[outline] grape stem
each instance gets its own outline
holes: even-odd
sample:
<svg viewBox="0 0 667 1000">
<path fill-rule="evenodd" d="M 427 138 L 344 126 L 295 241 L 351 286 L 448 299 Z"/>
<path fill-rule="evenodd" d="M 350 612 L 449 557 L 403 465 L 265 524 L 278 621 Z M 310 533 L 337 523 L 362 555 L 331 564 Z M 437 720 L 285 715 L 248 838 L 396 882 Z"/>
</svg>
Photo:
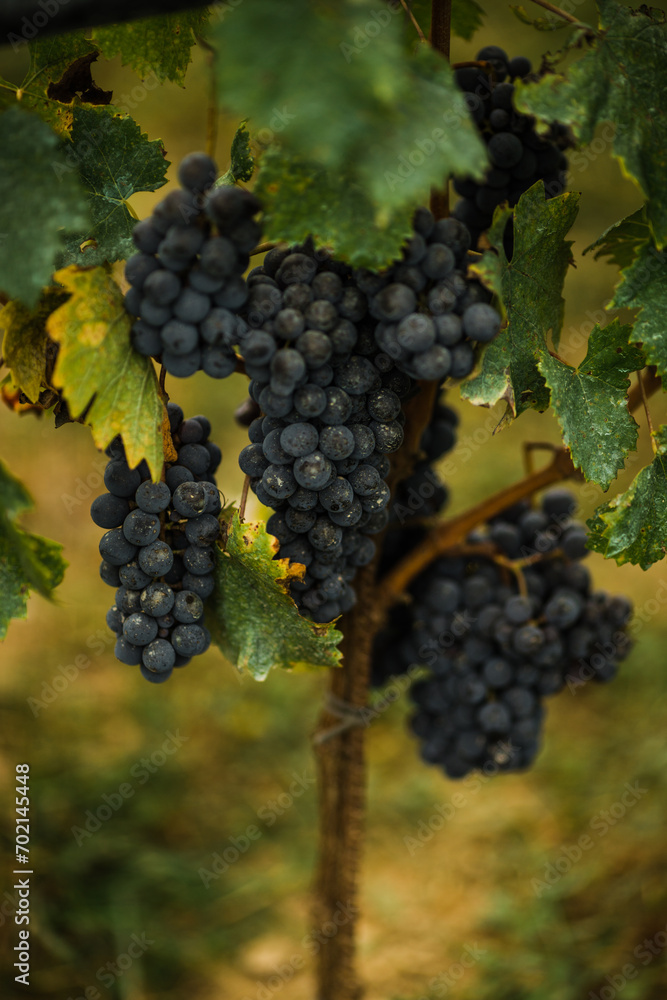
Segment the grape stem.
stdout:
<svg viewBox="0 0 667 1000">
<path fill-rule="evenodd" d="M 247 375 L 244 359 L 240 356 L 236 355 L 236 367 L 235 372 L 242 374 Z"/>
<path fill-rule="evenodd" d="M 644 397 L 648 398 L 662 388 L 662 381 L 654 366 L 650 366 L 643 371 L 641 381 L 628 392 L 628 410 L 632 413 L 644 404 Z"/>
<path fill-rule="evenodd" d="M 250 256 L 261 254 L 269 251 L 280 245 L 276 243 L 270 242 L 265 242 L 258 245 L 250 252 Z"/>
<path fill-rule="evenodd" d="M 244 480 L 240 502 L 239 507 L 239 520 L 243 523 L 245 519 L 245 515 L 250 483 L 250 478 L 247 474 Z"/>
<path fill-rule="evenodd" d="M 400 0 L 401 4 L 406 12 L 416 30 L 421 42 L 426 44 L 427 40 L 418 22 L 415 17 L 407 0 Z"/>
</svg>

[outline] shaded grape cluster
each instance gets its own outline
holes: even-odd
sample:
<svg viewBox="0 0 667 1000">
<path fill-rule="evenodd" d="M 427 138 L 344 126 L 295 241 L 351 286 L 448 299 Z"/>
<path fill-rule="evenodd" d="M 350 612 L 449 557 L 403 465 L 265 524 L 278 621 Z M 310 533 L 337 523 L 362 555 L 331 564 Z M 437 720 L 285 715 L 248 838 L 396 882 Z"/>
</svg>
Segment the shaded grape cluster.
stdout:
<svg viewBox="0 0 667 1000">
<path fill-rule="evenodd" d="M 444 391 L 440 396 L 436 395 L 430 420 L 420 439 L 420 454 L 410 475 L 397 485 L 392 499 L 390 525 L 404 525 L 417 519 L 421 520 L 436 515 L 445 507 L 449 498 L 449 490 L 433 465 L 456 446 L 456 431 L 459 421 L 457 412 L 446 404 Z M 393 542 L 391 533 L 387 541 Z"/>
<path fill-rule="evenodd" d="M 95 524 L 107 530 L 98 545 L 102 559 L 100 574 L 105 583 L 116 588 L 115 602 L 107 614 L 107 625 L 116 635 L 115 656 L 123 663 L 140 666 L 143 677 L 156 684 L 168 680 L 175 667 L 184 667 L 193 656 L 203 653 L 210 645 L 210 636 L 204 624 L 204 600 L 213 592 L 214 546 L 220 531 L 218 516 L 222 503 L 213 477 L 221 458 L 220 450 L 209 438 L 211 425 L 204 415 L 185 419 L 179 405 L 168 403 L 168 413 L 178 461 L 166 465 L 164 481 L 152 482 L 146 463 L 130 469 L 120 437 L 106 449 L 110 459 L 103 478 L 108 491 L 92 501 L 91 516 Z"/>
<path fill-rule="evenodd" d="M 464 94 L 472 116 L 486 144 L 491 164 L 482 183 L 469 179 L 456 179 L 454 188 L 460 198 L 451 215 L 467 225 L 475 247 L 480 235 L 490 227 L 496 207 L 505 202 L 514 207 L 521 195 L 539 180 L 543 180 L 547 198 L 561 194 L 566 188 L 567 159 L 564 150 L 573 144 L 567 127 L 554 123 L 546 135 L 538 135 L 533 117 L 518 112 L 514 107 L 513 96 L 516 82 L 533 78 L 530 60 L 520 56 L 510 59 L 502 49 L 496 46 L 487 46 L 477 54 L 476 60 L 489 63 L 489 72 L 480 67 L 465 67 L 455 70 L 456 82 Z M 511 234 L 506 240 L 506 250 L 511 257 Z"/>
<path fill-rule="evenodd" d="M 447 377 L 462 378 L 470 374 L 474 365 L 476 343 L 488 343 L 500 330 L 501 317 L 490 304 L 491 294 L 467 272 L 467 253 L 471 245 L 471 236 L 466 226 L 455 217 L 436 220 L 429 210 L 423 207 L 416 211 L 413 221 L 413 233 L 403 249 L 402 259 L 381 273 L 357 272 L 355 276 L 358 287 L 368 296 L 370 314 L 376 322 L 374 334 L 379 350 L 394 361 L 397 368 L 415 379 L 443 381 Z"/>
<path fill-rule="evenodd" d="M 416 709 L 410 724 L 421 745 L 421 756 L 427 763 L 439 764 L 450 778 L 461 778 L 474 769 L 490 766 L 503 772 L 528 768 L 538 752 L 544 715 L 544 699 L 568 686 L 572 689 L 590 680 L 611 681 L 631 646 L 627 630 L 632 608 L 628 599 L 593 590 L 590 574 L 581 561 L 586 554 L 586 530 L 571 519 L 576 501 L 568 491 L 560 489 L 545 494 L 539 511 L 522 502 L 468 537 L 469 545 L 479 547 L 480 554 L 436 560 L 411 586 L 412 606 L 402 608 L 375 643 L 375 680 L 406 672 L 413 664 L 428 668 L 428 676 L 412 684 L 411 697 Z M 420 540 L 419 532 L 404 532 L 403 552 Z M 522 569 L 507 564 L 523 560 Z"/>
<path fill-rule="evenodd" d="M 250 329 L 242 345 L 246 369 L 251 378 L 250 395 L 262 413 L 249 422 L 249 443 L 240 454 L 239 463 L 259 501 L 274 510 L 266 529 L 280 541 L 279 556 L 306 566 L 304 581 L 292 583 L 292 594 L 302 613 L 323 623 L 352 608 L 356 599 L 351 583 L 359 567 L 367 565 L 375 555 L 373 536 L 388 524 L 390 455 L 402 445 L 404 419 L 401 403 L 413 389 L 413 382 L 377 345 L 367 299 L 350 267 L 307 243 L 303 246 L 273 249 L 248 278 L 249 299 L 242 314 Z M 252 406 L 244 405 L 242 421 L 252 416 Z"/>
<path fill-rule="evenodd" d="M 248 295 L 243 275 L 249 263 L 249 253 L 256 245 L 262 232 L 254 217 L 261 207 L 255 196 L 241 188 L 225 186 L 213 188 L 217 172 L 215 162 L 203 153 L 192 153 L 181 162 L 178 173 L 181 189 L 170 192 L 155 208 L 151 216 L 134 226 L 133 239 L 139 252 L 128 259 L 124 274 L 131 287 L 124 298 L 127 311 L 137 318 L 132 327 L 132 343 L 139 354 L 159 358 L 168 373 L 177 377 L 188 377 L 200 369 L 213 378 L 225 378 L 237 370 L 234 346 L 242 342 L 246 329 L 238 314 Z"/>
</svg>

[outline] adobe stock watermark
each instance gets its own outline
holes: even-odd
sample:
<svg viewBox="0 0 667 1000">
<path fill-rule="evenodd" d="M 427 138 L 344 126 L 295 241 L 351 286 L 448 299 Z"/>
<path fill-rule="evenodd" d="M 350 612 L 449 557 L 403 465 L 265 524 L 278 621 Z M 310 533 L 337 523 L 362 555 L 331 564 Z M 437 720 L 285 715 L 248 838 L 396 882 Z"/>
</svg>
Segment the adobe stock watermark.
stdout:
<svg viewBox="0 0 667 1000">
<path fill-rule="evenodd" d="M 148 938 L 145 931 L 140 934 L 132 933 L 125 951 L 116 956 L 114 960 L 106 963 L 97 970 L 96 979 L 105 989 L 109 990 L 117 980 L 122 978 L 132 965 L 146 953 L 156 942 Z M 69 995 L 68 1000 L 102 1000 L 102 995 L 97 987 L 91 984 L 85 987 L 82 993 L 77 996 Z"/>
<path fill-rule="evenodd" d="M 605 975 L 606 984 L 597 991 L 590 990 L 586 1000 L 613 1000 L 622 991 L 629 981 L 636 979 L 642 969 L 631 962 L 625 964 L 617 973 Z M 641 944 L 636 946 L 632 955 L 639 961 L 641 967 L 646 967 L 664 952 L 667 945 L 667 925 L 665 929 L 657 931 L 651 938 L 645 938 Z"/>
<path fill-rule="evenodd" d="M 601 810 L 593 816 L 588 825 L 591 832 L 582 833 L 573 844 L 560 846 L 561 853 L 555 861 L 546 863 L 542 878 L 532 877 L 531 884 L 534 894 L 539 898 L 561 880 L 581 860 L 585 853 L 593 849 L 596 845 L 648 792 L 648 788 L 642 788 L 637 780 L 631 784 L 626 782 L 622 795 L 607 809 Z"/>
<path fill-rule="evenodd" d="M 136 784 L 131 782 L 122 782 L 116 790 L 102 795 L 102 802 L 95 810 L 87 809 L 83 826 L 71 826 L 72 834 L 79 848 L 88 839 L 101 829 L 102 825 L 106 822 L 131 798 L 135 795 L 137 788 L 143 786 L 182 746 L 190 737 L 181 735 L 178 729 L 175 734 L 168 730 L 165 734 L 166 738 L 158 749 L 148 757 L 143 757 L 130 768 L 129 775 L 136 780 Z"/>
<path fill-rule="evenodd" d="M 402 838 L 408 854 L 412 857 L 436 836 L 453 817 L 470 802 L 471 797 L 477 794 L 486 783 L 500 771 L 500 764 L 495 761 L 486 761 L 480 770 L 468 776 L 460 783 L 462 791 L 455 791 L 448 801 L 433 804 L 433 812 L 427 820 L 420 820 L 413 836 L 406 835 Z M 518 750 L 509 743 L 499 743 L 499 750 L 508 761 Z"/>
<path fill-rule="evenodd" d="M 396 15 L 401 14 L 402 10 L 400 0 L 387 0 L 383 8 L 371 11 L 369 20 L 355 28 L 351 33 L 351 42 L 341 42 L 339 48 L 346 62 L 351 63 L 354 57 L 359 54 L 383 31 Z"/>
<path fill-rule="evenodd" d="M 92 471 L 86 475 L 85 481 L 80 475 L 74 480 L 73 493 L 61 493 L 60 498 L 67 513 L 69 514 L 81 507 L 82 504 L 88 504 L 100 488 L 104 488 L 104 473 L 108 460 L 105 456 L 104 458 L 96 458 L 92 463 Z"/>
<path fill-rule="evenodd" d="M 468 970 L 472 968 L 488 954 L 488 950 L 482 948 L 475 942 L 471 944 L 466 944 L 458 960 L 452 963 L 447 970 L 432 978 L 428 984 L 429 994 L 422 996 L 418 1000 L 432 1000 L 432 996 L 439 997 L 448 996 L 453 988 L 456 988 Z"/>
<path fill-rule="evenodd" d="M 212 854 L 208 868 L 202 867 L 197 870 L 205 888 L 209 888 L 212 882 L 216 881 L 249 850 L 252 844 L 262 838 L 264 832 L 260 827 L 250 823 L 240 835 L 228 838 L 227 845 L 219 852 Z M 292 780 L 287 788 L 275 798 L 269 800 L 256 811 L 257 818 L 267 829 L 272 827 L 280 817 L 284 815 L 305 792 L 310 790 L 317 784 L 314 776 L 304 771 L 302 774 L 292 773 Z"/>
<path fill-rule="evenodd" d="M 269 1000 L 294 978 L 295 974 L 304 967 L 306 959 L 304 955 L 311 957 L 316 956 L 327 941 L 335 937 L 341 928 L 359 914 L 355 904 L 339 902 L 331 919 L 304 937 L 301 942 L 302 951 L 290 956 L 288 960 L 274 966 L 272 971 L 263 982 L 259 980 L 255 981 L 256 990 L 251 994 L 246 994 L 241 1000 Z"/>
<path fill-rule="evenodd" d="M 10 31 L 7 36 L 7 43 L 11 45 L 14 52 L 20 51 L 21 47 L 36 38 L 39 33 L 59 11 L 62 7 L 67 5 L 71 0 L 38 0 L 37 5 L 40 9 L 35 11 L 31 17 L 24 16 L 21 21 L 21 35 Z"/>
</svg>

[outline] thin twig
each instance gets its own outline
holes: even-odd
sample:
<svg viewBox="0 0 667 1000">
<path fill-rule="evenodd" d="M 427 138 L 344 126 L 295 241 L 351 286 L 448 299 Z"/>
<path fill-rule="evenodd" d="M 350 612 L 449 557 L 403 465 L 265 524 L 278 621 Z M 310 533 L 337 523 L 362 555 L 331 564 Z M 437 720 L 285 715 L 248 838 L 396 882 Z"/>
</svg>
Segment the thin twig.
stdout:
<svg viewBox="0 0 667 1000">
<path fill-rule="evenodd" d="M 577 18 L 551 3 L 546 0 L 533 0 L 531 1 L 557 16 L 569 22 L 577 25 L 581 25 L 581 22 Z"/>
<path fill-rule="evenodd" d="M 413 13 L 407 0 L 400 0 L 401 4 L 408 15 L 414 26 L 422 43 L 426 43 L 427 40 L 420 26 Z"/>
<path fill-rule="evenodd" d="M 655 367 L 651 366 L 644 370 L 641 387 L 638 385 L 632 387 L 628 394 L 627 408 L 631 413 L 635 412 L 643 403 L 643 394 L 649 397 L 662 388 L 662 381 L 657 372 Z"/>
<path fill-rule="evenodd" d="M 430 35 L 430 45 L 446 59 L 450 59 L 450 47 L 452 0 L 432 0 Z M 449 183 L 447 178 L 442 189 L 433 188 L 431 192 L 430 209 L 436 219 L 441 219 L 449 216 Z"/>
<path fill-rule="evenodd" d="M 647 421 L 653 451 L 656 455 L 658 450 L 654 435 L 653 425 L 648 404 L 648 399 L 642 376 L 642 372 L 638 370 L 637 375 L 638 384 Z"/>
<path fill-rule="evenodd" d="M 244 359 L 240 356 L 237 355 L 236 360 L 236 366 L 235 371 L 238 373 L 247 375 Z"/>
</svg>

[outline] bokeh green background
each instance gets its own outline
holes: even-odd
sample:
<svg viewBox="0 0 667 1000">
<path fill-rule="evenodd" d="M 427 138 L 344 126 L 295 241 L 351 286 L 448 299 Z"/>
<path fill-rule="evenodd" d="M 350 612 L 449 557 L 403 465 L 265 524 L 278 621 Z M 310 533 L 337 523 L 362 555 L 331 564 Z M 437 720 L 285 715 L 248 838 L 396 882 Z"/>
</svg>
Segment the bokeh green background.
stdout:
<svg viewBox="0 0 667 1000">
<path fill-rule="evenodd" d="M 98 995 L 105 1000 L 263 1000 L 273 996 L 304 1000 L 313 996 L 311 949 L 305 944 L 316 843 L 316 798 L 309 741 L 325 682 L 319 676 L 274 674 L 262 685 L 239 677 L 214 649 L 164 686 L 148 686 L 135 670 L 115 662 L 103 618 L 112 594 L 98 578 L 98 530 L 88 519 L 88 505 L 100 490 L 102 463 L 86 427 L 75 424 L 54 431 L 51 418 L 19 417 L 0 408 L 0 455 L 30 488 L 37 505 L 24 524 L 63 543 L 70 568 L 53 604 L 32 597 L 27 622 L 13 622 L 0 654 L 0 708 L 3 856 L 0 871 L 0 919 L 6 996 L 56 1000 Z M 589 558 L 598 586 L 632 595 L 638 609 L 637 647 L 612 685 L 564 692 L 550 702 L 544 749 L 531 773 L 497 778 L 463 792 L 466 801 L 422 847 L 407 846 L 461 787 L 420 763 L 405 724 L 405 699 L 383 712 L 368 730 L 369 799 L 359 956 L 370 1000 L 458 997 L 462 1000 L 612 1000 L 662 1000 L 667 994 L 663 945 L 667 924 L 664 831 L 667 784 L 666 565 L 645 572 Z M 568 274 L 563 354 L 577 361 L 586 335 L 611 296 L 616 270 L 581 253 L 607 226 L 637 207 L 641 198 L 611 156 L 604 137 L 571 170 L 570 186 L 584 194 L 573 236 L 576 265 Z M 459 511 L 523 474 L 522 442 L 559 440 L 553 416 L 529 414 L 498 436 L 492 436 L 499 414 L 460 404 L 462 445 L 452 456 L 450 512 Z M 184 86 L 146 91 L 117 61 L 96 66 L 96 79 L 126 105 L 151 137 L 162 137 L 171 162 L 204 145 L 208 72 L 204 55 L 197 52 Z M 13 983 L 12 854 L 14 766 L 23 760 L 31 764 L 32 982 L 28 990 Z M 225 455 L 220 481 L 227 499 L 238 499 L 242 482 L 235 458 L 245 439 L 231 417 L 245 393 L 241 376 L 218 384 L 201 375 L 167 386 L 187 414 L 206 412 Z M 494 4 L 485 29 L 472 43 L 453 42 L 453 59 L 469 59 L 481 44 L 494 42 L 534 58 L 560 44 L 561 34 L 540 35 L 516 21 L 504 4 Z M 252 825 L 262 833 L 224 873 L 205 884 L 200 873 Z M 134 790 L 93 835 L 77 839 L 72 833 L 126 782 Z M 640 452 L 612 489 L 625 486 L 651 453 L 644 418 L 640 414 Z M 144 941 L 144 953 L 116 978 L 104 967 L 126 956 L 133 935 Z M 0 73 L 20 81 L 24 57 L 1 49 Z M 219 163 L 225 169 L 234 123 L 221 120 Z M 601 498 L 598 488 L 577 488 L 585 517 Z M 629 809 L 619 806 L 626 782 L 645 790 Z M 587 832 L 595 845 L 572 863 L 573 845 Z M 140 217 L 165 192 L 132 199 Z M 178 750 L 167 757 L 160 749 L 171 732 L 183 738 Z M 663 396 L 650 400 L 655 424 L 666 420 Z M 304 967 L 292 975 L 292 956 L 303 956 Z M 591 3 L 584 2 L 576 14 L 591 17 Z M 548 871 L 555 884 L 535 888 Z M 556 880 L 550 864 L 569 870 Z M 459 958 L 477 956 L 465 971 Z M 647 938 L 657 954 L 639 949 Z"/>
</svg>

